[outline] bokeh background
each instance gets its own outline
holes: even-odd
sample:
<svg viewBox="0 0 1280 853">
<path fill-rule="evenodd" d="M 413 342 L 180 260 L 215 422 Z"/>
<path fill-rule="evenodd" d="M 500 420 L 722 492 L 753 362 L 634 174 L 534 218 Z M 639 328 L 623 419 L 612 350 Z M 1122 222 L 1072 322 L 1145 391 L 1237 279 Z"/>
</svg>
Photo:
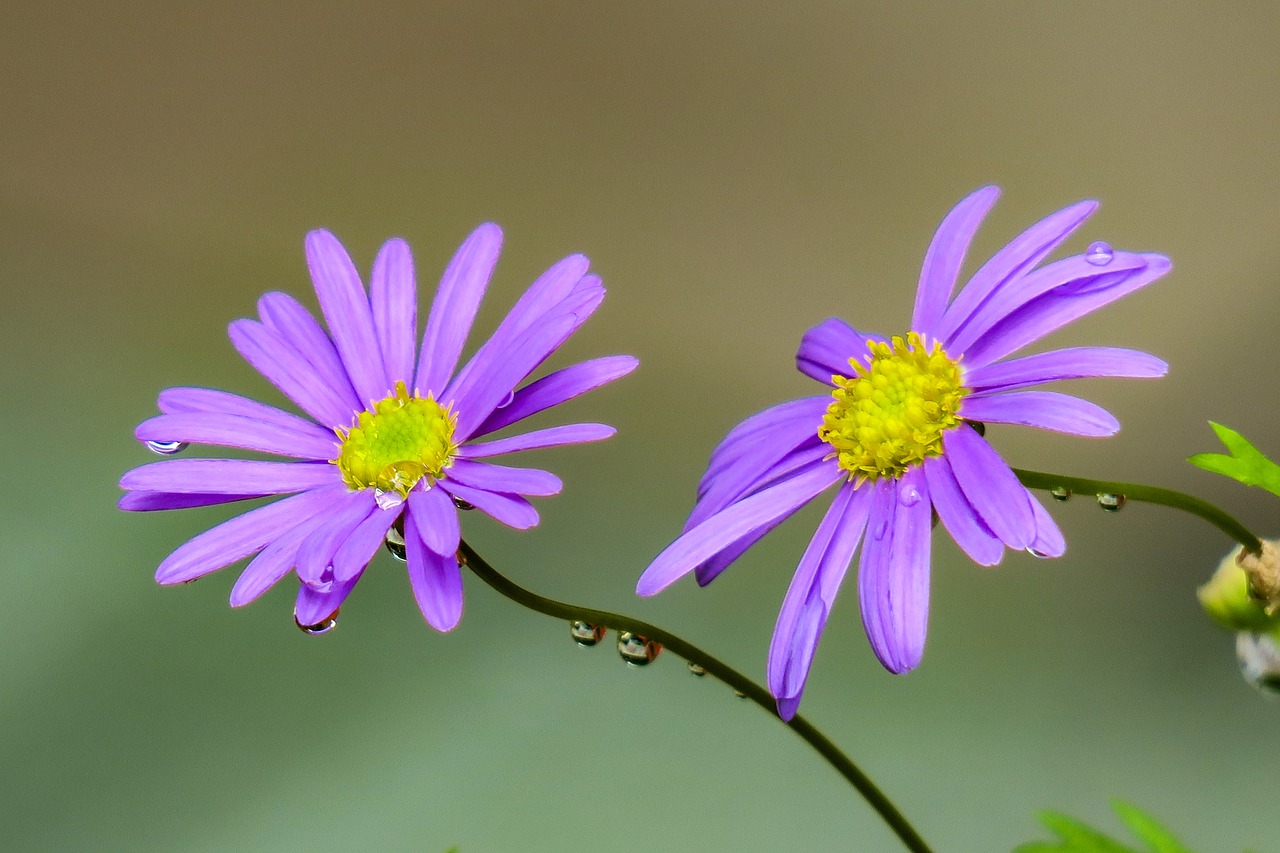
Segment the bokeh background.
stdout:
<svg viewBox="0 0 1280 853">
<path fill-rule="evenodd" d="M 898 850 L 872 811 L 784 727 L 668 654 L 643 671 L 624 667 L 611 647 L 575 648 L 563 624 L 515 606 L 469 576 L 465 620 L 447 637 L 422 623 L 400 565 L 381 554 L 327 637 L 309 638 L 293 627 L 289 581 L 243 611 L 226 608 L 231 568 L 184 588 L 158 588 L 151 573 L 168 551 L 231 513 L 227 508 L 132 516 L 115 509 L 120 473 L 154 458 L 131 438 L 164 386 L 203 384 L 279 402 L 276 392 L 234 355 L 224 328 L 271 288 L 313 300 L 301 250 L 308 229 L 333 228 L 366 271 L 382 240 L 400 234 L 412 243 L 427 295 L 453 249 L 479 221 L 502 223 L 507 245 L 477 329 L 485 334 L 539 271 L 567 253 L 585 251 L 611 290 L 603 308 L 553 363 L 624 351 L 643 359 L 638 373 L 556 415 L 617 424 L 614 441 L 527 457 L 564 475 L 565 493 L 540 503 L 544 524 L 526 535 L 468 515 L 464 535 L 511 577 L 547 594 L 628 612 L 666 625 L 760 679 L 777 606 L 818 515 L 811 511 L 783 527 L 708 590 L 686 581 L 654 600 L 634 599 L 634 579 L 679 528 L 710 447 L 741 417 L 814 388 L 791 365 L 802 331 L 833 313 L 869 330 L 902 331 L 934 225 L 965 192 L 994 181 L 1006 191 L 970 257 L 982 259 L 1035 219 L 1085 196 L 1105 202 L 1068 251 L 1097 239 L 1174 258 L 1170 277 L 1051 338 L 1051 345 L 1108 344 L 1147 348 L 1172 364 L 1162 382 L 1084 382 L 1076 389 L 1121 417 L 1121 435 L 1101 442 L 993 428 L 990 436 L 1015 465 L 1171 485 L 1219 502 L 1264 534 L 1278 531 L 1275 499 L 1191 468 L 1183 458 L 1216 447 L 1206 419 L 1224 421 L 1275 454 L 1280 220 L 1280 10 L 1267 4 L 482 3 L 444 4 L 6 4 L 0 39 L 0 386 L 3 390 L 0 641 L 0 846 L 17 851 L 529 850 Z M 924 664 L 907 678 L 886 675 L 871 656 L 848 588 L 828 626 L 802 710 L 865 767 L 940 851 L 994 851 L 1043 835 L 1034 812 L 1067 809 L 1119 832 L 1107 802 L 1118 795 L 1160 815 L 1196 850 L 1277 849 L 1278 707 L 1242 682 L 1229 636 L 1208 622 L 1192 595 L 1230 544 L 1200 520 L 1132 503 L 1114 516 L 1079 498 L 1053 508 L 1071 546 L 1061 561 L 1011 554 L 997 570 L 978 570 L 936 535 L 931 630 Z"/>
</svg>

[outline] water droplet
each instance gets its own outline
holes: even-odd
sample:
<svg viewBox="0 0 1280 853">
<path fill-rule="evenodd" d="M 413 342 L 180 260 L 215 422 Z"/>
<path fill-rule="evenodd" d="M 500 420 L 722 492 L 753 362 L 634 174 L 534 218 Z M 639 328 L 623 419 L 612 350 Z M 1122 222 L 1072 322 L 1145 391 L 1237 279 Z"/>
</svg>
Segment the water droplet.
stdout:
<svg viewBox="0 0 1280 853">
<path fill-rule="evenodd" d="M 508 392 L 503 401 L 498 404 L 496 408 L 504 408 L 510 405 L 514 400 L 514 391 Z"/>
<path fill-rule="evenodd" d="M 706 668 L 690 660 L 687 665 L 690 672 L 697 677 L 701 677 L 705 676 L 707 672 Z"/>
<path fill-rule="evenodd" d="M 740 699 L 746 699 L 746 693 L 742 692 L 735 688 L 732 688 L 732 691 L 735 696 Z"/>
<path fill-rule="evenodd" d="M 881 519 L 874 530 L 873 535 L 876 540 L 879 540 L 883 539 L 888 529 L 888 523 L 887 519 Z"/>
<path fill-rule="evenodd" d="M 314 624 L 306 625 L 299 621 L 295 612 L 295 622 L 300 630 L 307 634 L 316 636 L 325 634 L 332 630 L 336 627 L 339 610 L 336 610 L 327 617 L 319 622 Z"/>
<path fill-rule="evenodd" d="M 183 585 L 187 585 L 194 584 L 204 576 L 197 576 L 199 577 L 190 578 L 181 582 Z"/>
<path fill-rule="evenodd" d="M 617 651 L 622 658 L 629 666 L 643 667 L 653 662 L 662 650 L 661 644 L 636 634 L 624 631 L 619 633 L 617 641 Z"/>
<path fill-rule="evenodd" d="M 387 531 L 384 542 L 387 551 L 396 559 L 402 562 L 407 561 L 407 550 L 403 534 L 393 526 Z"/>
<path fill-rule="evenodd" d="M 1027 553 L 1034 557 L 1041 559 L 1047 559 L 1049 555 L 1030 547 L 1025 549 Z"/>
<path fill-rule="evenodd" d="M 475 509 L 473 505 L 453 495 L 452 499 L 455 506 L 458 510 L 467 511 Z"/>
<path fill-rule="evenodd" d="M 1098 504 L 1104 511 L 1111 512 L 1117 512 L 1125 505 L 1126 501 L 1125 496 L 1121 494 L 1105 493 L 1100 493 L 1096 495 Z"/>
<path fill-rule="evenodd" d="M 916 505 L 920 500 L 921 496 L 918 488 L 909 485 L 902 489 L 899 495 L 899 500 L 902 505 L 908 507 Z"/>
<path fill-rule="evenodd" d="M 579 645 L 585 647 L 592 647 L 596 645 L 603 639 L 607 632 L 606 626 L 595 625 L 581 620 L 575 620 L 570 623 L 570 637 Z"/>
<path fill-rule="evenodd" d="M 1088 246 L 1085 253 L 1085 258 L 1088 263 L 1097 266 L 1105 266 L 1111 262 L 1114 256 L 1114 251 L 1110 244 L 1102 241 L 1097 241 Z"/>
<path fill-rule="evenodd" d="M 977 432 L 979 436 L 985 437 L 986 428 L 984 422 L 972 421 L 967 421 L 973 429 Z"/>
<path fill-rule="evenodd" d="M 405 496 L 397 491 L 386 491 L 375 488 L 374 493 L 375 502 L 379 509 L 386 510 L 390 510 L 402 505 L 405 501 Z"/>
<path fill-rule="evenodd" d="M 1065 502 L 1069 500 L 1072 494 L 1067 488 L 1059 486 L 1050 491 L 1051 496 L 1057 501 L 1061 502 Z"/>
<path fill-rule="evenodd" d="M 185 450 L 189 447 L 189 443 L 177 441 L 166 442 L 147 440 L 145 444 L 149 450 L 160 455 L 175 455 Z"/>
<path fill-rule="evenodd" d="M 1238 632 L 1236 639 L 1236 651 L 1241 672 L 1246 681 L 1264 693 L 1280 694 L 1280 650 L 1277 646 L 1276 638 L 1268 633 Z"/>
</svg>

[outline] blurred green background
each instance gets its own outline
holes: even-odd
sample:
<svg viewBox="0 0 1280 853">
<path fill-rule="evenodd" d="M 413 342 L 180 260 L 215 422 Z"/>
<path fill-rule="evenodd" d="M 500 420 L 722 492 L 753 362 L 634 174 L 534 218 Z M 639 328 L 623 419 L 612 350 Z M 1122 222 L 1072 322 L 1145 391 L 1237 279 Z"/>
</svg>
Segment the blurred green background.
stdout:
<svg viewBox="0 0 1280 853">
<path fill-rule="evenodd" d="M 1172 364 L 1165 381 L 1081 383 L 1075 390 L 1113 409 L 1125 430 L 1105 443 L 999 428 L 988 434 L 1013 464 L 1168 485 L 1220 502 L 1264 534 L 1277 532 L 1275 500 L 1185 465 L 1187 454 L 1216 448 L 1207 418 L 1229 424 L 1275 455 L 1280 218 L 1280 11 L 1268 4 L 451 3 L 247 4 L 6 4 L 0 39 L 0 379 L 5 423 L 0 644 L 0 845 L 12 850 L 249 851 L 314 850 L 898 850 L 874 814 L 785 728 L 673 657 L 628 670 L 610 647 L 575 648 L 562 624 L 515 606 L 469 576 L 464 622 L 444 637 L 422 623 L 400 565 L 381 554 L 327 637 L 306 637 L 293 626 L 291 581 L 242 611 L 226 608 L 234 569 L 181 588 L 156 587 L 151 574 L 169 550 L 231 513 L 227 508 L 132 516 L 115 510 L 119 474 L 154 458 L 130 436 L 167 385 L 213 385 L 278 403 L 278 394 L 233 353 L 224 328 L 271 288 L 314 302 L 301 251 L 307 229 L 334 229 L 365 271 L 383 239 L 401 234 L 413 245 L 426 295 L 455 246 L 481 220 L 503 224 L 507 246 L 478 326 L 484 335 L 540 270 L 572 251 L 588 253 L 611 295 L 554 364 L 620 351 L 641 357 L 638 373 L 548 418 L 608 421 L 621 429 L 612 442 L 525 457 L 564 475 L 565 493 L 539 503 L 544 523 L 525 535 L 468 515 L 464 535 L 512 578 L 547 594 L 624 611 L 664 624 L 760 679 L 777 607 L 817 516 L 802 513 L 706 591 L 687 580 L 652 601 L 633 597 L 634 579 L 679 529 L 710 447 L 744 415 L 814 389 L 791 365 L 802 331 L 833 313 L 869 330 L 903 331 L 922 257 L 936 223 L 968 190 L 993 181 L 1006 190 L 971 256 L 981 260 L 1037 218 L 1085 196 L 1105 203 L 1068 251 L 1094 240 L 1170 254 L 1177 268 L 1166 280 L 1051 338 L 1052 345 L 1107 344 L 1147 348 Z M 864 766 L 940 851 L 995 851 L 1041 835 L 1032 813 L 1050 806 L 1120 829 L 1106 803 L 1120 795 L 1161 816 L 1198 851 L 1276 850 L 1280 710 L 1239 678 L 1230 637 L 1207 621 L 1192 595 L 1230 544 L 1201 521 L 1143 505 L 1108 516 L 1080 498 L 1053 508 L 1070 544 L 1061 561 L 1010 554 L 997 570 L 979 570 L 936 535 L 931 630 L 925 664 L 907 678 L 886 675 L 868 651 L 850 586 L 829 623 L 802 710 Z"/>
</svg>

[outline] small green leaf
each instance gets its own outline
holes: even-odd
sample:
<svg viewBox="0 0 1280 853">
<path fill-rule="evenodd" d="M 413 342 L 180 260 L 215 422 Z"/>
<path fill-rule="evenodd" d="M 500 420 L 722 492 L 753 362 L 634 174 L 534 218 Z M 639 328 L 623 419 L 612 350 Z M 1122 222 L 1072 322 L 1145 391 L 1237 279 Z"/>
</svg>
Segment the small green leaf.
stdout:
<svg viewBox="0 0 1280 853">
<path fill-rule="evenodd" d="M 1081 821 L 1061 813 L 1047 812 L 1041 814 L 1040 819 L 1059 839 L 1053 842 L 1029 842 L 1016 848 L 1012 853 L 1191 853 L 1149 815 L 1130 804 L 1116 801 L 1113 806 L 1127 826 L 1146 846 L 1136 848 L 1128 846 L 1090 827 Z"/>
<path fill-rule="evenodd" d="M 1280 466 L 1270 460 L 1237 432 L 1211 421 L 1211 426 L 1230 454 L 1206 453 L 1195 454 L 1187 459 L 1190 463 L 1205 470 L 1232 478 L 1246 485 L 1260 487 L 1280 497 Z"/>
</svg>

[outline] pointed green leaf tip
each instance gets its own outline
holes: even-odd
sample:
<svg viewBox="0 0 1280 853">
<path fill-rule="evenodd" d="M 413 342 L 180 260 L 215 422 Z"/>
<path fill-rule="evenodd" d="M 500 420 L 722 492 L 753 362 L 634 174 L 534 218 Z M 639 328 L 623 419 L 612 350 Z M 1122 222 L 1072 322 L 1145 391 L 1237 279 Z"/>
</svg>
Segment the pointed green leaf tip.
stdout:
<svg viewBox="0 0 1280 853">
<path fill-rule="evenodd" d="M 1280 497 L 1280 467 L 1265 456 L 1237 432 L 1210 420 L 1211 426 L 1231 455 L 1212 453 L 1200 453 L 1187 458 L 1190 463 L 1205 470 L 1232 478 L 1246 485 L 1260 487 Z"/>
<path fill-rule="evenodd" d="M 1140 847 L 1131 847 L 1112 838 L 1076 819 L 1057 812 L 1043 812 L 1039 819 L 1060 838 L 1053 842 L 1029 842 L 1016 848 L 1012 853 L 1191 853 L 1173 835 L 1149 815 L 1136 807 L 1121 801 L 1115 801 L 1113 807 L 1130 831 L 1144 844 Z"/>
</svg>

